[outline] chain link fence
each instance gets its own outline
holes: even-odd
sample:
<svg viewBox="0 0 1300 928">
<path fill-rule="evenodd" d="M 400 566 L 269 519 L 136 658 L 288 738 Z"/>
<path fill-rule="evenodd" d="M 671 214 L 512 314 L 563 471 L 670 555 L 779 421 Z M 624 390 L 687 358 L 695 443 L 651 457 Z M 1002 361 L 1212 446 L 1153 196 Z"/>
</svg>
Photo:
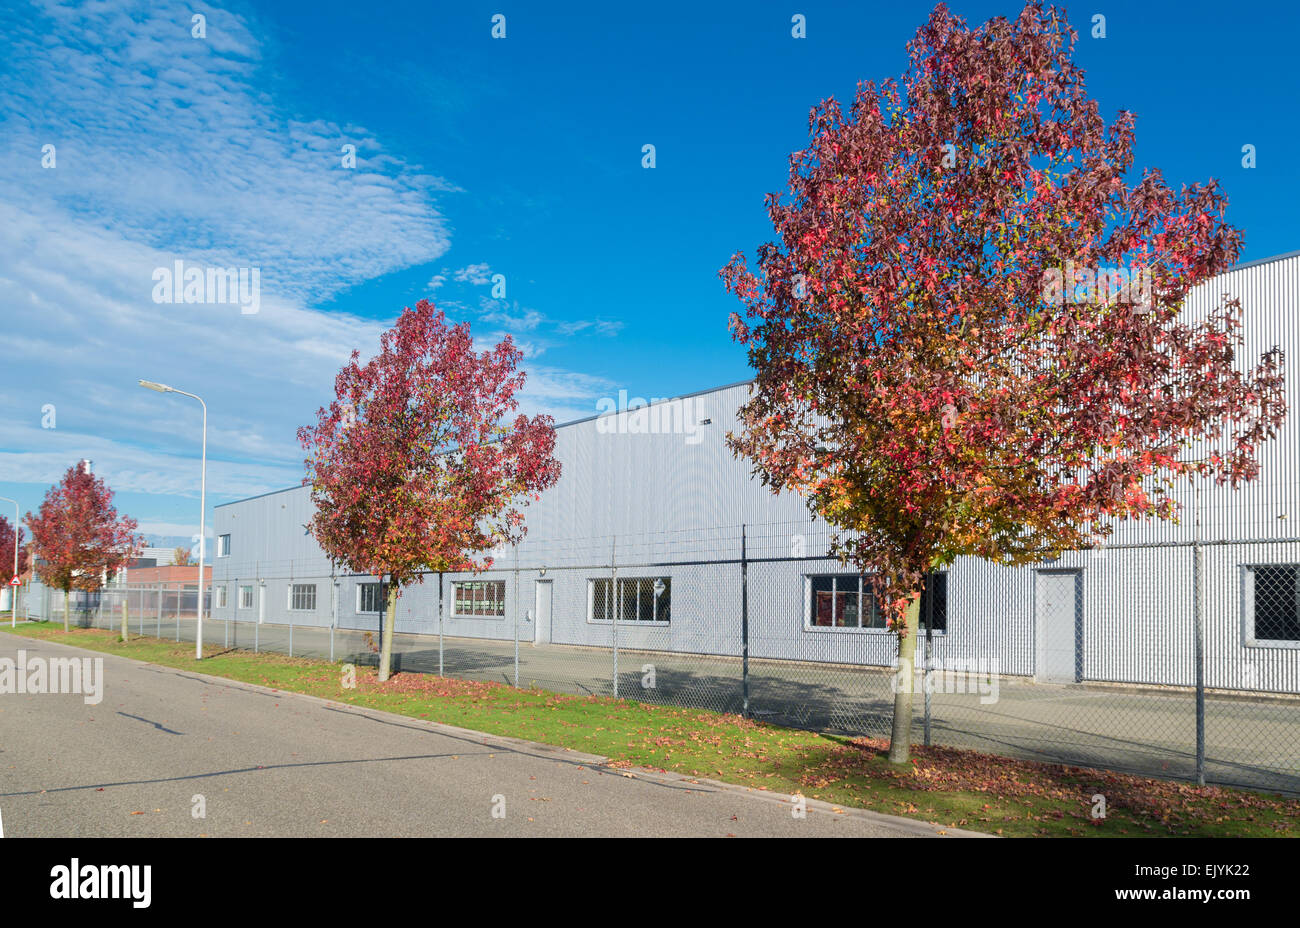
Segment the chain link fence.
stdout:
<svg viewBox="0 0 1300 928">
<path fill-rule="evenodd" d="M 888 739 L 896 688 L 914 688 L 915 742 L 1154 776 L 1300 793 L 1300 539 L 1123 545 L 1066 553 L 1050 564 L 1012 568 L 964 558 L 927 578 L 915 669 L 898 668 L 897 639 L 886 628 L 867 579 L 825 554 L 829 538 L 806 524 L 774 524 L 520 545 L 480 574 L 429 574 L 401 592 L 395 616 L 384 616 L 385 590 L 378 578 L 314 571 L 295 564 L 260 564 L 250 577 L 216 575 L 205 599 L 204 641 L 214 645 L 375 666 L 383 621 L 395 621 L 393 669 L 738 714 L 787 726 Z M 130 634 L 193 642 L 198 598 L 196 584 L 127 584 L 73 596 L 68 614 L 72 625 L 120 629 L 124 605 Z M 63 594 L 35 584 L 20 589 L 17 617 L 63 621 Z"/>
</svg>

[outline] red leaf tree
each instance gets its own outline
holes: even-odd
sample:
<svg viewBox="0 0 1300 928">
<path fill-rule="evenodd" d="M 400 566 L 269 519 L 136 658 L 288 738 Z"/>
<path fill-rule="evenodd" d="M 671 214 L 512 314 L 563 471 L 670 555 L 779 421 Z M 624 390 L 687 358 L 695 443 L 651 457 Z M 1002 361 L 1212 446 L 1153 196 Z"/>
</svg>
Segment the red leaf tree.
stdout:
<svg viewBox="0 0 1300 928">
<path fill-rule="evenodd" d="M 69 468 L 60 481 L 49 489 L 36 516 L 29 512 L 24 519 L 33 534 L 36 573 L 47 586 L 64 590 L 65 631 L 69 624 L 69 594 L 72 589 L 91 591 L 100 589 L 105 580 L 128 562 L 143 547 L 143 539 L 134 533 L 138 523 L 128 516 L 119 516 L 112 503 L 113 493 L 102 479 L 93 475 L 80 463 Z"/>
<path fill-rule="evenodd" d="M 15 526 L 8 522 L 7 517 L 0 515 L 0 585 L 8 584 L 14 575 L 14 549 L 16 543 L 18 548 L 18 568 L 17 575 L 20 576 L 28 570 L 29 554 L 23 542 L 24 533 L 20 526 L 15 534 Z"/>
<path fill-rule="evenodd" d="M 560 466 L 553 456 L 555 437 L 552 417 L 518 415 L 509 423 L 525 378 L 516 368 L 523 355 L 508 338 L 488 351 L 475 352 L 467 323 L 452 326 L 427 300 L 421 300 L 381 336 L 381 352 L 363 366 L 356 351 L 335 380 L 336 399 L 318 411 L 317 425 L 299 429 L 299 440 L 310 455 L 305 463 L 316 511 L 309 528 L 329 557 L 357 572 L 389 579 L 379 670 L 380 681 L 389 679 L 395 609 L 402 587 L 422 581 L 424 571 L 478 571 L 491 566 L 490 549 L 520 541 L 525 531 L 522 507 L 559 479 Z"/>
<path fill-rule="evenodd" d="M 769 194 L 767 208 L 780 241 L 760 247 L 756 274 L 738 252 L 721 275 L 746 307 L 746 318 L 732 314 L 733 335 L 746 346 L 758 376 L 731 445 L 773 489 L 796 489 L 836 530 L 832 551 L 870 575 L 900 646 L 890 760 L 909 759 L 913 662 L 923 576 L 965 554 L 1020 565 L 1096 543 L 1116 517 L 1174 518 L 1173 484 L 1192 473 L 1234 483 L 1256 475 L 1258 449 L 1285 416 L 1280 350 L 1274 349 L 1243 371 L 1232 364 L 1241 343 L 1241 305 L 1230 297 L 1199 322 L 1179 313 L 1188 291 L 1236 262 L 1242 235 L 1224 223 L 1225 201 L 1213 181 L 1173 192 L 1154 169 L 1126 181 L 1133 159 L 1134 117 L 1123 111 L 1106 127 L 1071 56 L 1077 36 L 1059 11 L 1030 2 L 1013 22 L 998 17 L 972 30 L 940 4 L 909 45 L 910 65 L 901 82 L 863 83 L 848 114 L 832 98 L 811 110 L 809 146 L 791 157 L 789 194 Z"/>
</svg>

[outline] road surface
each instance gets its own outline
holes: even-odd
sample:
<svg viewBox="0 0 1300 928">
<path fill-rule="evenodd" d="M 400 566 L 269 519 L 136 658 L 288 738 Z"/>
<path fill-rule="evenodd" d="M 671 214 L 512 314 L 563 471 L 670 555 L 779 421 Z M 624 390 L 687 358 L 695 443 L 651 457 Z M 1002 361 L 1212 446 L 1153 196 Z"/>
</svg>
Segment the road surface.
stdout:
<svg viewBox="0 0 1300 928">
<path fill-rule="evenodd" d="M 853 809 L 836 815 L 829 806 L 810 801 L 806 818 L 795 818 L 789 800 L 720 784 L 692 783 L 678 776 L 603 769 L 595 756 L 471 732 L 0 632 L 0 658 L 80 656 L 103 659 L 103 701 L 92 706 L 79 694 L 0 694 L 0 805 L 6 837 L 41 836 L 843 836 L 928 836 L 955 831 Z"/>
</svg>

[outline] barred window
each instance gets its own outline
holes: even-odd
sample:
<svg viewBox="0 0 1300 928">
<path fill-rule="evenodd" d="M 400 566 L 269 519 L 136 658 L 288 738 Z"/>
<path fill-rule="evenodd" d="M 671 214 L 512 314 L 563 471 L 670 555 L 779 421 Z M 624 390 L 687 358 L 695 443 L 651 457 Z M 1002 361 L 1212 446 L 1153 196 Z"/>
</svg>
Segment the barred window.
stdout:
<svg viewBox="0 0 1300 928">
<path fill-rule="evenodd" d="M 505 617 L 505 581 L 458 581 L 453 583 L 453 615 L 463 617 Z"/>
<path fill-rule="evenodd" d="M 294 611 L 314 611 L 316 607 L 316 584 L 291 584 L 290 589 L 290 597 L 289 608 Z"/>
<path fill-rule="evenodd" d="M 384 610 L 387 597 L 389 584 L 376 582 L 358 584 L 357 591 L 357 613 L 379 613 Z"/>
<path fill-rule="evenodd" d="M 590 621 L 611 622 L 616 618 L 621 622 L 656 622 L 665 623 L 671 621 L 671 577 L 619 577 L 617 581 L 617 600 L 611 595 L 614 588 L 611 578 L 596 578 L 589 580 L 590 598 Z"/>
<path fill-rule="evenodd" d="M 814 575 L 807 578 L 810 598 L 806 626 L 843 628 L 886 629 L 886 622 L 873 589 L 872 577 L 852 574 Z M 938 572 L 927 576 L 920 603 L 920 627 L 940 632 L 946 631 L 947 619 L 947 572 Z"/>
<path fill-rule="evenodd" d="M 253 585 L 241 585 L 239 588 L 239 609 L 249 609 L 253 608 L 254 600 Z"/>
<path fill-rule="evenodd" d="M 928 628 L 935 632 L 947 632 L 948 595 L 947 597 L 948 577 L 946 570 L 927 575 L 921 599 L 920 620 L 920 628 L 923 630 Z"/>
<path fill-rule="evenodd" d="M 227 587 L 224 585 L 217 585 L 215 588 L 215 606 L 218 608 L 225 608 L 227 605 Z"/>
<path fill-rule="evenodd" d="M 1250 592 L 1248 603 L 1251 637 L 1257 642 L 1300 643 L 1300 565 L 1292 564 L 1275 565 L 1259 565 L 1249 568 Z"/>
</svg>

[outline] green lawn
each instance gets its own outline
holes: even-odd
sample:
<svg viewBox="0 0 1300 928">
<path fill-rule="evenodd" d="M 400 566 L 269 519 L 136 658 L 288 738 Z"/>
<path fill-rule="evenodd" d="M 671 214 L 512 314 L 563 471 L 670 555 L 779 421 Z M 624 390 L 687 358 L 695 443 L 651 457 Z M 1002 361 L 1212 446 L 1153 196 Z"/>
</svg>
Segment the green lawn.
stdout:
<svg viewBox="0 0 1300 928">
<path fill-rule="evenodd" d="M 1073 767 L 1029 762 L 950 748 L 915 748 L 912 767 L 899 769 L 885 761 L 886 743 L 871 739 L 849 739 L 784 728 L 731 715 L 600 697 L 571 695 L 419 674 L 399 674 L 381 685 L 372 669 L 357 667 L 355 689 L 343 688 L 341 666 L 324 661 L 207 647 L 205 660 L 196 668 L 191 644 L 134 636 L 124 645 L 112 631 L 77 628 L 65 634 L 60 623 L 20 623 L 16 633 L 138 659 L 496 734 L 524 738 L 607 756 L 613 767 L 644 767 L 730 782 L 780 793 L 799 793 L 836 804 L 907 816 L 936 824 L 1013 836 L 1120 836 L 1125 835 L 1300 836 L 1300 800 L 1218 787 L 1197 788 L 1186 784 Z M 1106 819 L 1091 819 L 1092 795 L 1106 796 Z"/>
</svg>

